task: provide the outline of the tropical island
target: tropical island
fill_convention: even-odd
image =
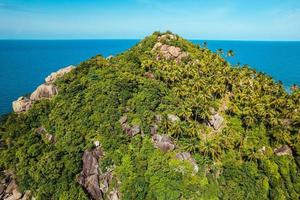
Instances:
[[[0,123],[0,199],[42,199],[93,199],[97,200],[170,199],[300,199],[300,90],[296,88],[290,93],[286,92],[282,84],[275,81],[268,75],[258,72],[246,66],[234,67],[224,59],[222,49],[214,53],[205,46],[195,45],[175,34],[155,32],[125,52],[113,57],[105,58],[99,55],[83,62],[76,67],[70,66],[48,76],[43,84],[30,95],[21,97],[13,103],[14,113],[3,116]],[[228,55],[233,55],[232,50]]]

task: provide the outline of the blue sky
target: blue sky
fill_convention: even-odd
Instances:
[[[162,31],[169,30],[186,38],[193,39],[242,40],[300,40],[300,0],[208,0],[121,0],[0,0],[0,39],[76,39],[141,38],[157,30]]]

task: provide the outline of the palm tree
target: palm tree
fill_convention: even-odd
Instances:
[[[226,55],[228,57],[234,57],[234,53],[233,50],[229,50]]]
[[[260,154],[253,149],[248,150],[250,151],[247,156],[247,158],[251,161],[255,161],[255,162],[259,159],[260,155]]]
[[[222,48],[220,48],[217,50],[217,54],[222,55],[224,52]]]
[[[299,89],[298,85],[294,84],[291,86],[291,91],[295,91]]]

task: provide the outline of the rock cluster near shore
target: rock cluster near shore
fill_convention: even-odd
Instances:
[[[45,78],[45,82],[48,83],[52,83],[57,79],[61,77],[65,74],[70,72],[76,67],[72,65],[71,65],[69,66],[68,66],[64,68],[60,69],[56,72],[51,73],[50,75]]]
[[[44,84],[40,85],[32,94],[31,93],[30,100],[34,101],[42,99],[49,99],[56,95],[58,92],[57,88],[52,84]]]
[[[12,105],[14,112],[18,113],[23,112],[24,112],[30,109],[32,105],[32,101],[27,97],[24,97],[23,96],[19,97],[16,101],[13,101]]]
[[[14,112],[19,113],[28,111],[32,106],[33,102],[42,99],[50,99],[54,96],[58,94],[58,90],[54,83],[55,80],[61,77],[65,74],[70,72],[76,67],[71,65],[69,66],[61,69],[56,72],[51,73],[50,75],[45,78],[45,83],[44,83],[37,87],[37,89],[29,96],[31,97],[26,97],[22,96],[12,103],[12,105]]]

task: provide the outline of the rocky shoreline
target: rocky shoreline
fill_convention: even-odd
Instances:
[[[28,111],[32,106],[35,101],[42,99],[50,99],[54,96],[58,94],[58,90],[56,86],[54,84],[55,80],[61,77],[65,74],[70,72],[76,67],[72,65],[71,65],[52,73],[48,76],[45,79],[45,83],[44,83],[37,87],[37,89],[28,97],[22,96],[17,99],[17,100],[12,102],[12,107],[14,112],[16,113],[20,113]]]

